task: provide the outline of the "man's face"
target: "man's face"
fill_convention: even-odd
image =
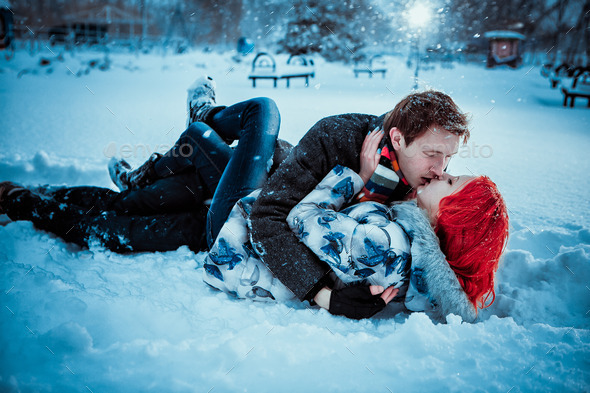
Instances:
[[[401,132],[395,127],[390,130],[390,136],[398,161],[401,170],[411,187],[416,188],[421,185],[427,184],[433,179],[437,179],[441,177],[451,157],[457,153],[460,141],[460,137],[451,133],[445,129],[435,124],[430,126],[424,134],[417,138],[408,146]]]

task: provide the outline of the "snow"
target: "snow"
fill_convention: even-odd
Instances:
[[[119,255],[95,245],[85,251],[33,228],[30,222],[12,222],[0,215],[0,302],[0,392],[98,392],[373,391],[588,391],[590,387],[590,268],[590,159],[590,112],[580,100],[573,109],[561,107],[562,95],[540,76],[538,67],[485,70],[484,65],[462,64],[449,68],[435,66],[420,72],[421,86],[447,91],[472,118],[472,137],[450,164],[452,174],[488,174],[498,185],[510,208],[511,232],[509,246],[498,273],[496,303],[481,312],[478,323],[468,325],[451,315],[447,324],[433,324],[424,314],[381,316],[372,320],[352,321],[297,303],[267,304],[231,299],[202,283],[203,254],[195,254],[184,247],[172,252]],[[295,144],[320,117],[345,112],[383,113],[394,106],[413,86],[413,73],[402,58],[388,58],[388,77],[353,76],[351,67],[316,60],[316,76],[305,89],[302,80],[294,80],[290,89],[260,80],[255,90],[248,79],[251,57],[237,65],[228,54],[192,52],[181,55],[111,53],[107,72],[87,66],[90,59],[105,63],[103,54],[87,50],[65,55],[63,63],[46,50],[33,56],[18,50],[13,61],[0,60],[0,128],[1,132],[0,179],[17,181],[32,186],[41,184],[94,185],[112,187],[106,169],[111,155],[125,156],[134,167],[155,151],[164,152],[183,130],[186,120],[186,87],[205,71],[216,80],[218,102],[228,104],[256,96],[269,96],[277,102],[282,118],[281,137]],[[40,56],[53,60],[49,66],[38,66]],[[286,56],[276,56],[277,63],[286,62]]]

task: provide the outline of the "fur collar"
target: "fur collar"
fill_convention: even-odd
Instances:
[[[431,316],[436,320],[445,321],[445,317],[451,313],[461,316],[465,322],[473,322],[477,316],[475,308],[468,298],[446,260],[445,256],[440,249],[439,242],[424,211],[418,208],[416,202],[401,202],[393,204],[390,209],[391,218],[402,226],[410,238],[411,244],[412,267],[422,268],[430,297],[436,301],[436,306]]]

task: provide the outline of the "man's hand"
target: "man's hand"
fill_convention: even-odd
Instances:
[[[336,290],[331,290],[325,287],[317,293],[314,299],[319,306],[326,309],[331,313],[335,315],[343,315],[349,318],[358,319],[368,318],[380,311],[398,294],[399,288],[390,287],[384,290],[383,286],[368,286],[355,285]]]
[[[380,150],[377,148],[384,135],[384,131],[377,129],[373,131],[368,133],[363,143],[360,155],[360,170],[359,174],[365,184],[366,184],[373,174],[378,166],[381,154]]]

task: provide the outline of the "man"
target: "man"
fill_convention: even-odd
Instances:
[[[366,136],[371,130],[383,129],[385,136],[381,141],[379,166],[360,195],[359,201],[374,200],[386,203],[411,198],[413,189],[434,179],[441,177],[451,157],[457,152],[461,138],[465,143],[469,136],[466,117],[447,94],[432,91],[408,95],[392,111],[380,117],[361,114],[349,114],[330,117],[321,120],[309,130],[264,187],[252,210],[251,219],[253,245],[263,261],[277,278],[291,290],[301,300],[321,300],[316,296],[323,289],[331,285],[329,270],[306,246],[299,242],[294,233],[288,227],[286,218],[292,208],[308,194],[334,166],[341,164],[359,173],[361,147]],[[391,292],[385,291],[380,295],[373,289],[353,287],[331,292],[329,302],[334,302],[344,315],[372,315],[390,299]]]

